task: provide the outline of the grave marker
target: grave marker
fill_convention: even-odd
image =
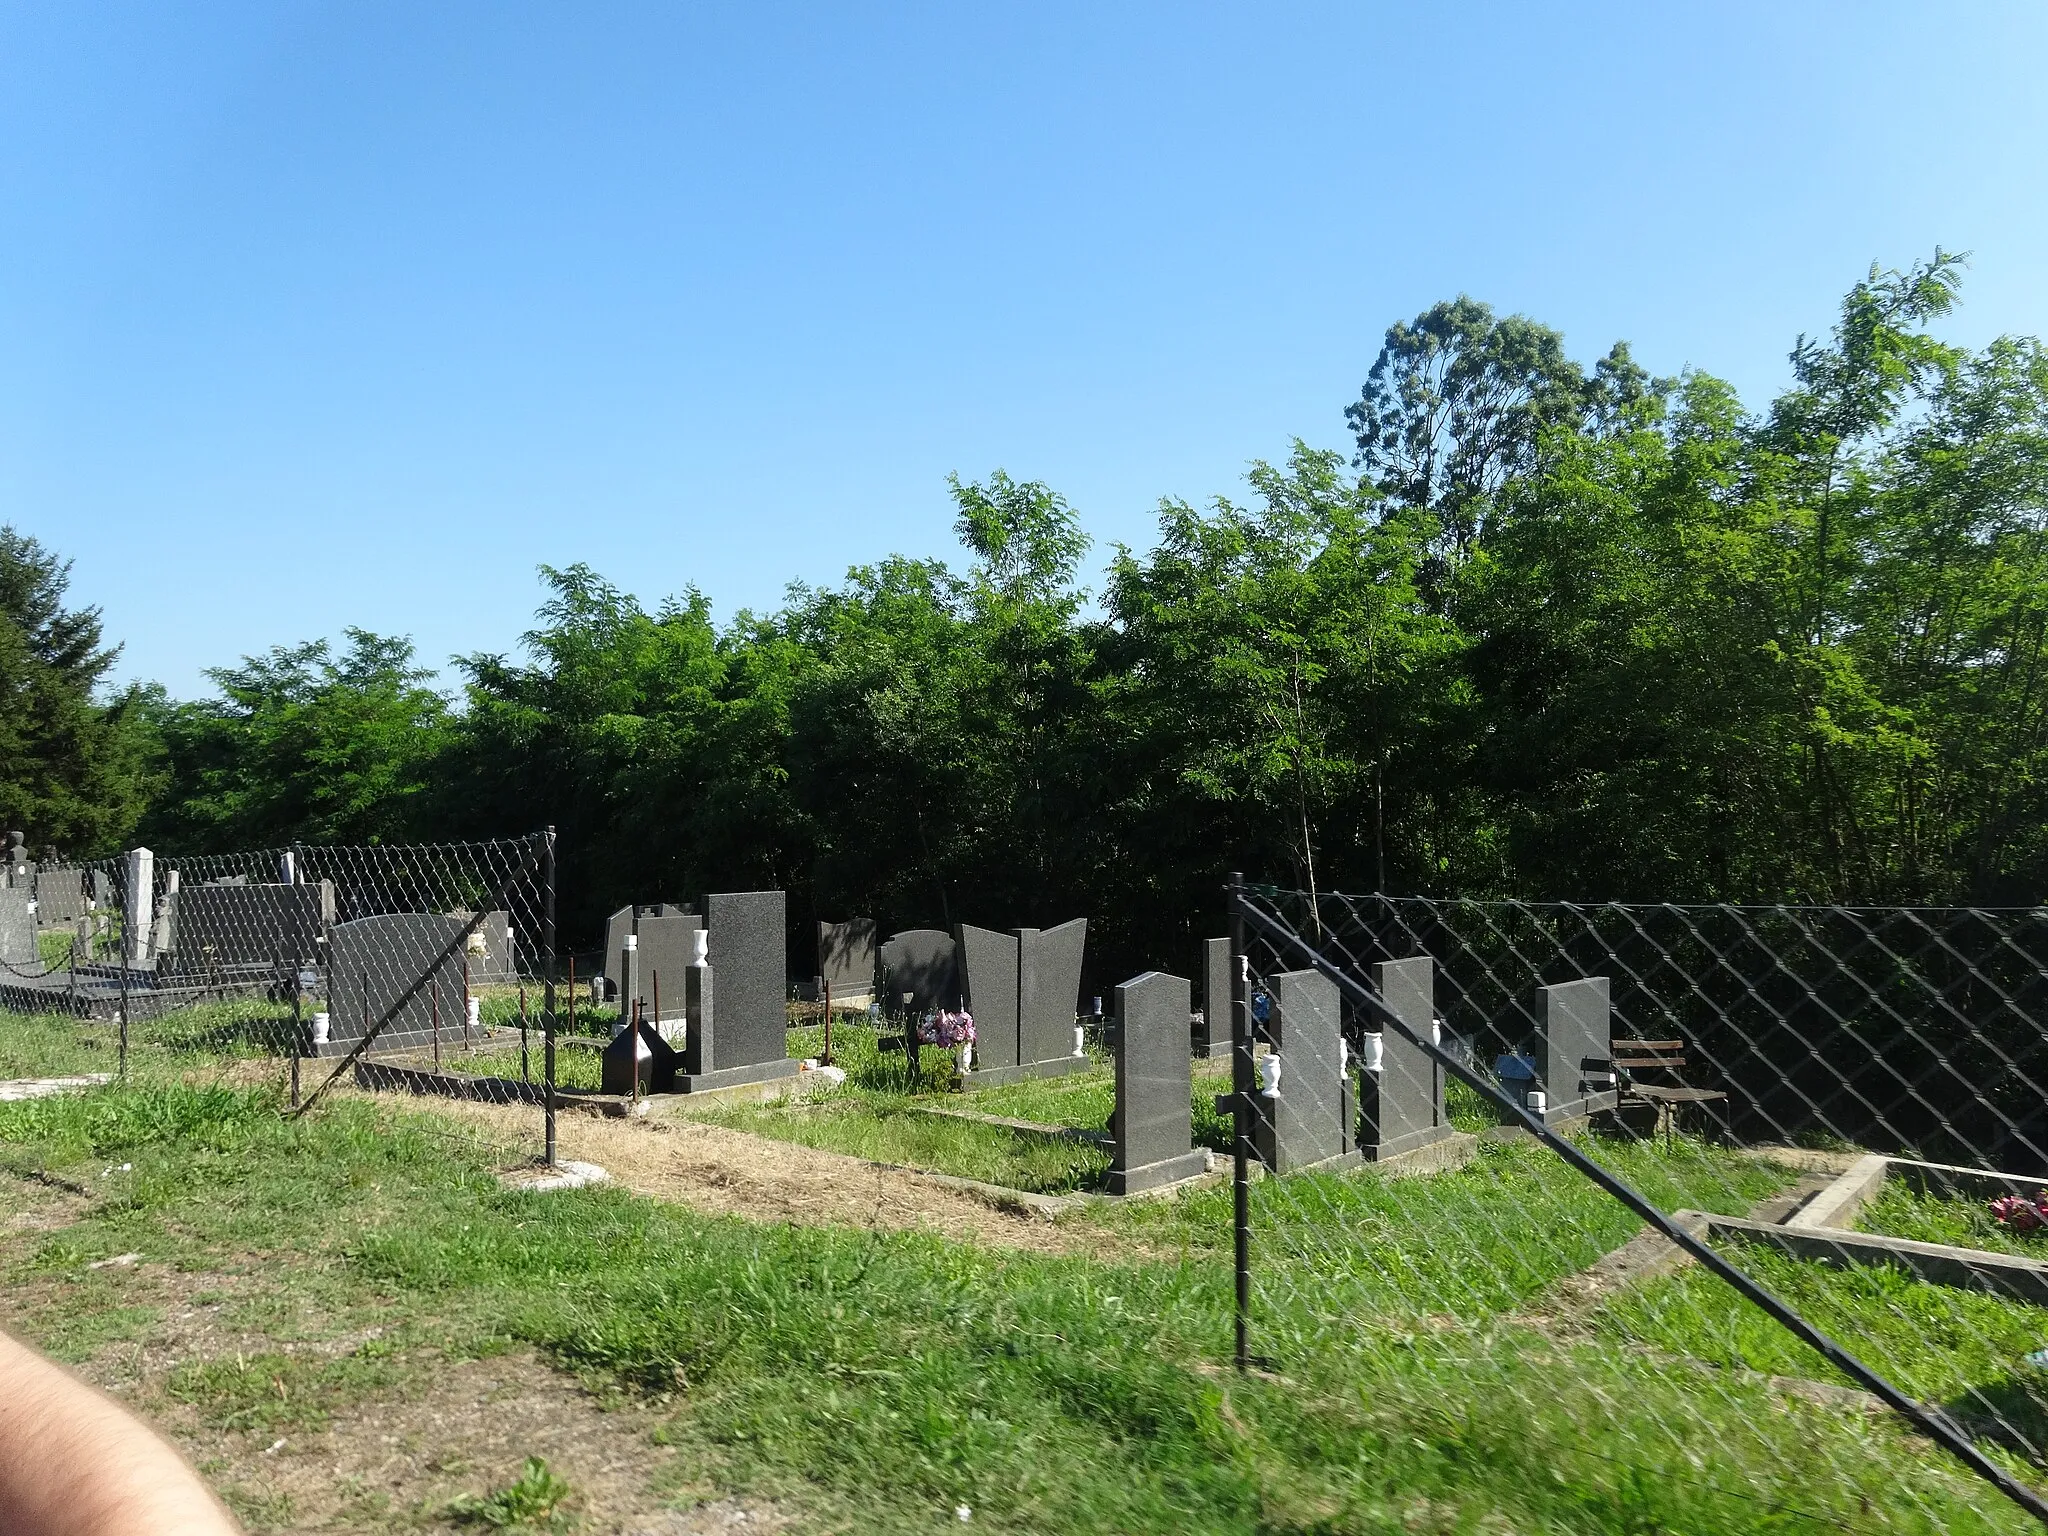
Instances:
[[[1429,1053],[1391,1027],[1364,1036],[1365,1051],[1360,1080],[1359,1152],[1366,1162],[1385,1163],[1406,1160],[1418,1165],[1451,1158],[1450,1148],[1433,1159],[1428,1150],[1441,1144],[1469,1140],[1450,1125],[1445,1109],[1443,1068]],[[1433,1002],[1434,963],[1428,956],[1374,965],[1371,978],[1383,1002],[1423,1040],[1438,1041]],[[1469,1155],[1469,1149],[1461,1146],[1456,1155]]]
[[[37,918],[42,926],[71,926],[88,911],[84,872],[75,868],[58,868],[39,871],[36,880]]]
[[[1553,1126],[1614,1108],[1619,1098],[1613,1080],[1609,978],[1595,977],[1538,988],[1538,1011],[1544,1023],[1538,1062],[1539,1085],[1546,1098],[1543,1120]]]
[[[1019,939],[1015,936],[962,924],[957,928],[956,949],[961,976],[963,1005],[974,1018],[976,1033],[973,1052],[974,1080],[994,1081],[982,1075],[1016,1068],[1019,1060]]]
[[[1343,1059],[1340,1000],[1335,982],[1315,970],[1281,973],[1271,980],[1273,1005],[1268,1028],[1281,1062],[1277,1096],[1258,1092],[1254,1142],[1260,1160],[1277,1174],[1357,1159],[1344,1124]]]
[[[936,929],[911,929],[893,935],[880,947],[879,964],[883,987],[882,1007],[891,1014],[905,1007],[904,994],[910,994],[909,1009],[914,1013],[958,1007],[960,995],[956,941],[952,935]]]
[[[1019,1014],[1018,1071],[1025,1076],[1054,1075],[1086,1067],[1086,1058],[1074,1056],[1074,1038],[1087,928],[1087,919],[1076,919],[1049,929],[1017,929],[1019,961],[1018,1002]]]
[[[792,1076],[800,1067],[787,1053],[787,933],[785,892],[777,890],[711,894],[706,904],[708,978],[702,967],[685,968],[683,1004],[691,1022],[686,1034],[683,1068],[675,1077],[675,1091],[686,1093]],[[707,979],[713,983],[709,1009],[704,1009],[703,989]],[[701,1031],[691,1008],[708,1013]]]
[[[838,923],[820,921],[817,925],[818,938],[817,976],[827,985],[835,1004],[865,1006],[874,994],[877,960],[876,924],[872,918],[855,918]]]
[[[426,980],[378,1035],[372,1050],[416,1046],[432,1042],[437,1016],[442,1040],[460,1039],[466,1010],[460,945],[455,942],[466,926],[462,920],[440,914],[383,914],[334,925],[328,932],[327,1001],[331,1029],[328,1041],[314,1050],[319,1055],[346,1055],[416,981]]]
[[[24,886],[0,886],[0,962],[17,969],[39,971],[36,920],[31,892]]]
[[[1203,1021],[1195,1030],[1192,1054],[1206,1058],[1227,1056],[1232,1048],[1230,942],[1227,937],[1203,940]]]
[[[211,883],[187,887],[173,883],[179,872],[166,873],[165,914],[159,936],[171,970],[179,974],[209,974],[238,967],[270,967],[281,961],[311,961],[318,953],[318,940],[334,922],[337,907],[332,881],[290,884]]]
[[[1115,1144],[1108,1184],[1111,1194],[1126,1195],[1179,1182],[1206,1172],[1207,1155],[1191,1146],[1192,1063],[1185,1042],[1192,990],[1188,979],[1151,971],[1116,987]]]

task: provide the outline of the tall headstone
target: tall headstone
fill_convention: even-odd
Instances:
[[[977,1075],[1015,1068],[1019,1060],[1019,939],[1014,936],[961,923],[956,931],[956,952],[960,965],[963,1004],[975,1021],[974,1063]]]
[[[1618,1100],[1613,1078],[1609,978],[1595,977],[1538,988],[1538,1012],[1544,1023],[1538,1066],[1540,1086],[1546,1097],[1545,1124],[1553,1125],[1614,1108]]]
[[[18,886],[0,886],[0,962],[17,970],[38,971],[37,916],[31,891],[26,885]]]
[[[1443,1068],[1426,1050],[1390,1027],[1366,1036],[1362,1067],[1358,1145],[1365,1162],[1387,1162],[1458,1137],[1445,1112]],[[1433,1000],[1434,962],[1428,957],[1381,963],[1372,968],[1372,981],[1382,1000],[1422,1040],[1437,1041]]]
[[[31,885],[32,875],[26,851],[24,834],[18,831],[9,831],[7,835],[6,862],[6,881],[8,885],[26,889]]]
[[[869,918],[854,918],[838,923],[819,921],[817,974],[829,986],[834,1003],[864,1004],[874,993],[877,957],[877,933],[875,921]]]
[[[689,963],[691,932],[704,926],[705,919],[679,903],[641,903],[619,909],[607,921],[604,969],[609,997],[622,999],[622,948],[625,935],[635,934],[641,953],[638,1000],[645,1004],[648,1018],[653,1019],[652,991],[654,976],[659,972],[662,992],[661,1012],[663,1020],[676,1021],[683,1017],[681,972]]]
[[[461,1040],[466,1009],[459,938],[465,926],[462,920],[441,914],[382,914],[335,925],[328,932],[327,1004],[331,1035],[318,1054],[343,1055],[389,1014],[391,1019],[377,1035],[373,1050],[421,1045],[432,1041],[437,1020],[442,1041]]]
[[[693,1026],[686,1036],[684,1068],[675,1078],[676,1091],[691,1092],[794,1075],[799,1066],[787,1053],[787,929],[785,892],[775,891],[712,894],[705,905],[704,921],[708,934],[707,957],[715,991],[709,1026],[701,1043]],[[686,968],[684,1004],[689,1007],[692,974]]]
[[[1168,1185],[1203,1173],[1208,1165],[1205,1153],[1192,1147],[1192,1070],[1185,1035],[1192,996],[1188,979],[1150,971],[1116,987],[1115,1144],[1108,1184],[1111,1194],[1124,1195]]]
[[[1346,1071],[1341,1033],[1340,995],[1334,981],[1313,969],[1279,974],[1272,982],[1273,1009],[1268,1026],[1282,1064],[1276,1095],[1259,1094],[1254,1143],[1261,1161],[1278,1174],[1337,1162],[1349,1152],[1342,1078]]]
[[[1232,1048],[1230,942],[1227,937],[1203,940],[1203,976],[1202,1021],[1196,1030],[1193,1045],[1195,1055],[1207,1058],[1227,1056]]]
[[[1074,1056],[1074,1039],[1087,927],[1086,919],[1075,919],[1050,929],[1017,929],[1019,964],[1019,1032],[1018,1061],[1020,1070],[1041,1075],[1074,1069],[1083,1060]]]
[[[155,883],[153,852],[146,848],[136,848],[127,853],[124,860],[123,921],[123,962],[128,969],[143,969],[152,962],[151,933],[154,917]]]
[[[35,885],[38,922],[45,926],[71,926],[88,911],[84,872],[75,868],[52,868],[38,871]]]
[[[911,998],[907,1008],[914,1012],[957,1007],[960,999],[956,943],[953,936],[939,929],[911,929],[893,935],[880,947],[879,967],[883,988],[882,1006],[892,1013],[905,1007],[905,995]]]

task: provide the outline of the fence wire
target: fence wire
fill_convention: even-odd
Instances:
[[[500,1163],[553,1159],[554,854],[552,832],[518,839],[420,846],[295,847],[238,853],[170,856],[137,849],[116,858],[14,870],[0,896],[0,1007],[62,1037],[114,1075],[178,1073],[210,1059],[245,1079],[275,1072],[295,1108],[339,1087],[411,1091],[440,1101],[431,1123]]]
[[[2048,998],[2048,913],[1608,906],[1325,895],[1233,886],[1239,1154],[1249,1174],[1238,1186],[1242,1362],[1436,1420],[1483,1456],[1489,1434],[1541,1442],[1564,1482],[1654,1508],[1659,1483],[1706,1493],[1729,1529],[2038,1530],[2048,1446],[2048,1242],[2041,1008]]]

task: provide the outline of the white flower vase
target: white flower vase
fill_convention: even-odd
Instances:
[[[1085,1026],[1077,1023],[1074,1030],[1074,1041],[1072,1055],[1077,1059],[1085,1056]]]
[[[311,1026],[311,1042],[316,1047],[329,1043],[331,1025],[330,1014],[325,1011],[317,1011],[312,1015]]]
[[[974,1043],[970,1039],[959,1043],[956,1048],[956,1054],[959,1071],[964,1076],[972,1072],[972,1067]]]

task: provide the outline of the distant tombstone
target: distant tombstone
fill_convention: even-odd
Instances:
[[[460,938],[465,926],[463,920],[441,914],[384,914],[335,925],[328,932],[327,1005],[331,1034],[319,1054],[344,1054],[389,1014],[389,1021],[377,1034],[372,1050],[422,1045],[433,1040],[437,1022],[441,1039],[461,1038],[466,1011]]]
[[[777,890],[710,895],[703,920],[708,934],[707,956],[713,995],[707,1029],[688,1028],[683,1064],[673,1083],[677,1091],[690,1092],[793,1075],[799,1067],[787,1052],[787,932],[785,892]],[[693,967],[685,969],[683,1007],[690,1009],[692,994],[701,985],[702,973]]]
[[[1016,1068],[1019,1062],[1019,939],[1014,936],[961,923],[956,930],[956,952],[959,962],[963,1005],[974,1019],[976,1035],[973,1054],[976,1077]]]
[[[21,970],[39,970],[36,920],[31,891],[25,886],[0,886],[0,963]]]
[[[1188,979],[1150,971],[1116,987],[1115,1144],[1109,1176],[1109,1191],[1120,1196],[1172,1184],[1204,1173],[1207,1155],[1192,1147],[1192,1069],[1184,1038],[1192,996]]]
[[[1076,919],[1049,929],[1018,929],[1019,949],[1019,1067],[1028,1073],[1070,1070],[1084,1060],[1074,1056],[1074,1040],[1087,925],[1086,919]]]
[[[495,910],[484,913],[465,941],[464,951],[469,981],[472,986],[510,984],[518,979],[513,949],[510,916],[508,911]],[[458,910],[450,914],[466,924],[475,916],[472,911]]]
[[[177,870],[166,875],[165,919],[159,937],[175,973],[208,974],[228,969],[275,965],[279,961],[307,961],[317,956],[319,939],[333,923],[336,913],[335,889],[331,881],[291,884],[238,882],[172,886]]]
[[[76,868],[54,868],[38,871],[35,884],[38,923],[45,926],[72,926],[88,911],[84,872]]]
[[[834,1003],[862,1003],[873,995],[877,956],[876,924],[872,918],[854,918],[838,923],[819,921],[817,975],[829,986]]]
[[[124,858],[122,899],[123,964],[130,969],[143,969],[152,960],[151,935],[154,913],[155,885],[153,852],[146,848],[137,848],[127,852]]]
[[[956,941],[952,935],[936,929],[912,929],[892,935],[879,949],[879,967],[884,993],[882,1003],[891,1013],[907,1005],[911,1012],[956,1008],[960,997]]]
[[[1342,1078],[1346,1072],[1340,1026],[1340,1000],[1335,981],[1315,970],[1282,973],[1272,979],[1273,1008],[1269,1026],[1282,1062],[1276,1096],[1258,1095],[1254,1143],[1261,1162],[1278,1174],[1335,1162],[1349,1152]]]
[[[1544,1023],[1538,1062],[1539,1084],[1546,1097],[1544,1123],[1554,1125],[1615,1108],[1618,1098],[1613,1079],[1609,979],[1596,977],[1538,988],[1538,1012]]]
[[[626,934],[638,934],[641,956],[639,985],[642,1001],[648,1003],[652,1019],[652,992],[654,972],[659,971],[662,979],[662,1016],[668,1021],[682,1018],[681,970],[687,966],[690,949],[689,932],[704,925],[705,920],[680,903],[660,902],[638,904],[618,909],[607,919],[604,967],[608,998],[620,1000],[623,975],[622,943]],[[673,1004],[669,995],[672,970],[677,991]]]
[[[25,835],[18,831],[8,831],[7,835],[7,846],[5,852],[7,885],[27,889],[32,878],[25,846]]]
[[[1391,1027],[1367,1035],[1361,1085],[1358,1145],[1366,1162],[1388,1162],[1458,1136],[1445,1113],[1443,1067],[1421,1046]],[[1434,962],[1428,957],[1381,963],[1372,968],[1373,983],[1383,1002],[1423,1041],[1437,1040],[1433,1000]]]
[[[1212,938],[1203,941],[1203,1007],[1201,1024],[1196,1028],[1193,1045],[1193,1055],[1208,1058],[1229,1055],[1233,1044],[1233,1028],[1230,1012],[1231,1001],[1230,940],[1226,938]]]

